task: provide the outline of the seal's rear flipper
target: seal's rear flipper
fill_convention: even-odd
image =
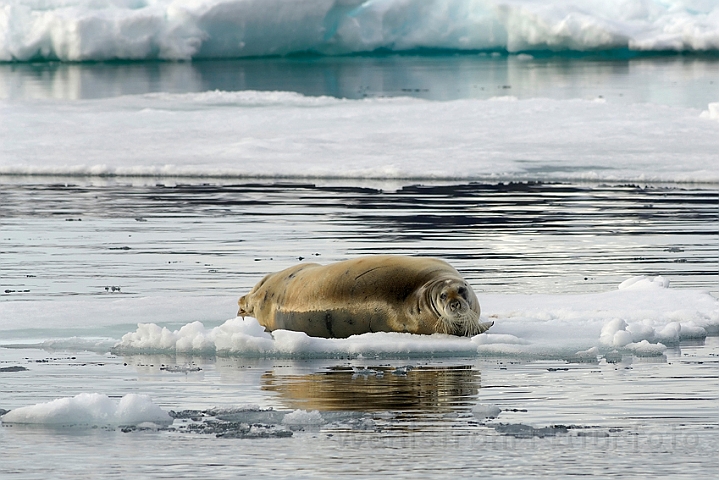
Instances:
[[[489,321],[491,322],[483,322],[479,324],[479,332],[482,333],[486,332],[488,329],[494,325],[494,321]]]

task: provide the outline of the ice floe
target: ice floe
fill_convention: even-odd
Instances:
[[[34,424],[47,426],[70,427],[105,426],[113,427],[131,425],[150,424],[166,425],[172,423],[172,418],[146,395],[128,394],[117,400],[100,393],[83,393],[73,397],[60,398],[52,401],[14,409],[0,417],[0,422],[8,424]]]
[[[191,353],[208,352],[220,355],[276,356],[369,356],[496,355],[596,357],[600,351],[621,350],[639,355],[660,355],[669,347],[677,345],[683,340],[704,338],[719,327],[719,301],[706,292],[668,288],[669,283],[664,277],[641,277],[629,278],[615,291],[596,294],[572,295],[487,295],[479,298],[483,305],[483,317],[496,323],[487,333],[468,338],[437,334],[429,336],[400,333],[369,333],[342,339],[312,338],[301,332],[279,330],[269,333],[252,318],[233,318],[214,328],[206,328],[201,322],[192,322],[175,331],[155,324],[139,324],[135,331],[125,334],[112,350],[119,353],[152,352]]]
[[[0,114],[5,122],[0,133],[0,174],[110,176],[378,179],[548,180],[706,182],[719,182],[715,159],[719,146],[718,124],[696,109],[647,104],[626,105],[582,99],[466,99],[439,102],[408,98],[347,100],[324,97],[306,97],[295,93],[246,91],[181,94],[153,94],[80,101],[42,100],[27,102],[0,101]]]

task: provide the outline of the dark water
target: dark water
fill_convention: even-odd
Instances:
[[[304,261],[330,262],[364,254],[391,253],[442,257],[457,267],[479,291],[503,293],[567,293],[607,291],[633,275],[664,275],[676,286],[717,290],[718,226],[719,191],[716,187],[514,183],[503,184],[411,185],[389,187],[298,184],[294,183],[196,184],[126,184],[121,181],[105,183],[4,183],[0,188],[3,270],[2,289],[6,299],[33,299],[53,296],[101,294],[109,285],[121,287],[123,293],[142,295],[199,291],[235,295],[238,288],[250,288],[261,275]]]

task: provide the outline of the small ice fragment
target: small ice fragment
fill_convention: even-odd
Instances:
[[[494,418],[498,417],[502,410],[497,406],[493,404],[478,404],[473,407],[472,411],[475,417],[484,419],[485,418]]]
[[[603,327],[600,336],[600,343],[609,346],[622,346],[627,343],[631,343],[631,335],[627,331],[626,333],[627,323],[622,319],[617,318],[609,321]],[[619,342],[622,345],[618,345]]]
[[[585,351],[578,352],[573,355],[568,355],[563,358],[564,361],[568,363],[590,363],[594,364],[598,363],[598,349],[594,347]],[[595,353],[591,354],[592,350],[595,350]]]
[[[160,367],[160,371],[161,370],[174,373],[183,373],[198,372],[202,370],[202,368],[192,365],[167,365]]]
[[[713,102],[708,104],[708,110],[703,111],[700,116],[704,118],[715,120],[719,120],[719,102]]]
[[[394,370],[392,372],[393,375],[400,376],[407,376],[410,370],[411,370],[415,367],[408,365],[409,366],[398,367]]]
[[[320,425],[324,423],[324,420],[320,413],[316,410],[310,412],[299,409],[287,414],[281,422],[286,425],[300,426],[309,425]]]
[[[650,357],[663,355],[667,347],[660,343],[655,344],[649,343],[646,339],[638,343],[631,343],[623,347],[630,351],[634,354],[638,356],[648,356]]]
[[[622,282],[618,287],[619,289],[636,288],[644,289],[649,288],[669,288],[669,280],[661,276],[649,277],[642,275],[630,278]]]

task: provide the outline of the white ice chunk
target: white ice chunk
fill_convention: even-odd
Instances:
[[[309,411],[298,409],[284,416],[282,423],[286,425],[296,426],[313,425],[320,425],[326,422],[318,410]]]
[[[34,424],[53,426],[105,426],[136,425],[147,422],[158,424],[169,424],[173,421],[169,414],[151,401],[150,396],[135,394],[127,394],[118,401],[98,393],[83,393],[74,397],[62,398],[48,402],[19,408],[12,410],[0,418],[3,423]]]
[[[666,346],[660,343],[655,344],[651,343],[646,340],[642,340],[641,342],[635,343],[630,343],[623,346],[623,348],[631,352],[636,355],[641,356],[659,356],[663,354],[666,349]]]
[[[579,359],[587,359],[596,358],[599,354],[599,349],[596,347],[592,347],[588,349],[576,352],[574,356]]]
[[[678,322],[671,322],[655,333],[655,340],[662,343],[666,345],[670,345],[679,343],[681,336],[682,325]]]
[[[694,322],[682,323],[681,326],[680,337],[682,340],[687,339],[702,339],[707,337],[707,332],[705,328],[695,325]]]
[[[714,120],[719,120],[719,102],[708,103],[708,109],[702,112],[700,116],[703,118],[706,118]]]
[[[636,289],[640,288],[644,289],[649,288],[669,288],[669,280],[661,276],[649,277],[643,275],[630,278],[621,283],[618,288],[621,289],[625,289],[629,288]]]
[[[494,334],[485,332],[472,337],[471,341],[478,345],[501,344],[517,344],[521,345],[530,343],[526,340],[521,339],[514,335],[508,334]]]
[[[628,325],[624,320],[617,318],[606,323],[602,328],[600,335],[600,343],[610,347],[623,346],[632,342],[631,334],[625,330]]]
[[[654,338],[655,334],[655,330],[648,320],[644,320],[643,322],[629,324],[626,329],[631,333],[631,342],[639,342],[642,340],[650,340]]]

